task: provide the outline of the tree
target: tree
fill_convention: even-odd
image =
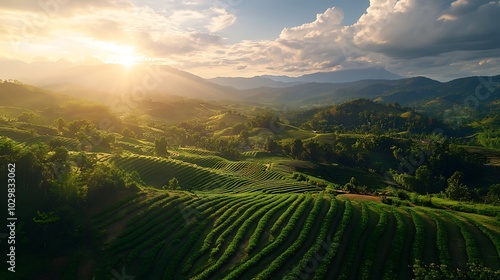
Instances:
[[[82,171],[84,171],[93,168],[96,162],[96,158],[95,155],[88,154],[82,151],[77,154],[74,159],[78,168]]]
[[[310,141],[304,144],[304,152],[306,159],[315,161],[319,160],[320,156],[320,152],[319,145],[316,141]]]
[[[255,116],[253,119],[249,120],[249,124],[251,127],[258,128],[256,127],[265,128],[269,128],[273,130],[273,128],[277,128],[277,125],[279,121],[279,117],[274,112],[270,111],[265,111]]]
[[[250,132],[247,130],[245,129],[241,131],[238,136],[239,141],[244,142],[246,142],[248,139],[250,135]]]
[[[390,148],[393,152],[393,155],[395,159],[399,159],[400,155],[401,157],[403,153],[403,149],[399,147],[395,146],[393,146]]]
[[[357,193],[357,183],[355,177],[351,177],[350,181],[344,185],[343,189],[351,193]]]
[[[67,126],[70,137],[75,135],[79,132],[86,134],[86,132],[89,132],[95,130],[95,125],[91,122],[88,120],[77,120],[70,122]]]
[[[28,123],[37,124],[41,123],[41,120],[40,115],[36,114],[32,112],[23,112],[17,118],[19,122],[24,122]]]
[[[63,146],[59,146],[54,149],[54,153],[50,158],[51,161],[56,162],[61,164],[65,164],[68,160],[69,158],[69,154],[67,148]]]
[[[466,185],[462,184],[464,175],[462,172],[458,171],[454,172],[452,176],[447,180],[448,186],[445,190],[446,196],[451,199],[456,200],[469,200],[471,199],[471,195]]]
[[[169,179],[168,185],[169,189],[173,190],[177,190],[180,189],[180,186],[178,181],[177,178],[173,177],[170,181]]]
[[[167,156],[168,155],[167,146],[167,141],[165,137],[163,135],[163,137],[155,139],[155,151],[156,155],[163,157]]]
[[[122,135],[126,137],[135,138],[136,136],[135,132],[131,130],[128,128],[124,128],[122,131]]]
[[[188,132],[185,130],[187,129],[176,127],[177,126],[174,126],[167,128],[165,131],[166,134],[170,136],[170,138],[176,144],[182,146],[186,145],[186,139],[187,141]]]
[[[104,198],[114,194],[116,191],[123,190],[127,185],[128,176],[121,170],[109,164],[96,164],[93,168],[88,170],[84,175],[86,179],[88,189],[87,196],[90,200]]]
[[[496,205],[500,205],[500,184],[493,184],[495,185],[491,185],[488,189],[489,190],[487,194],[483,197],[484,202],[490,204]]]
[[[302,157],[303,149],[303,144],[301,140],[296,138],[293,141],[290,148],[290,152],[293,158],[294,158],[298,159]]]
[[[280,150],[280,146],[277,142],[277,141],[269,137],[267,137],[265,141],[265,150],[266,150],[271,153],[279,153],[281,149]]]
[[[67,124],[65,120],[61,118],[57,118],[59,119],[54,120],[53,125],[57,127],[59,131],[63,132],[62,131],[67,127]]]
[[[419,182],[422,186],[417,186],[417,189],[414,190],[421,193],[429,192],[432,192],[435,182],[431,171],[427,165],[423,165],[418,167],[415,173],[415,177]]]
[[[101,141],[100,145],[104,147],[111,148],[114,144],[116,140],[115,134],[102,132],[100,135],[101,139]]]

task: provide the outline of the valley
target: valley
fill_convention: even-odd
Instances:
[[[302,84],[283,88],[238,90],[221,86],[213,95],[182,97],[155,90],[144,96],[125,96],[74,87],[61,92],[51,87],[38,87],[11,80],[0,82],[0,154],[2,177],[7,181],[7,163],[16,163],[16,194],[20,224],[16,278],[0,272],[3,279],[106,279],[129,276],[138,279],[423,279],[428,274],[448,280],[463,272],[470,279],[493,279],[500,274],[500,174],[498,136],[498,85],[474,112],[455,113],[460,100],[467,97],[466,91],[443,91],[472,78],[442,84],[420,79],[358,81],[347,84]],[[198,87],[211,83],[196,78]],[[306,90],[324,87],[317,95]],[[309,103],[308,98],[319,101],[320,106]],[[447,111],[451,118],[442,118]],[[340,88],[336,94],[330,88]]]

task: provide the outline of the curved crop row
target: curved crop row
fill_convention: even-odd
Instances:
[[[201,273],[192,279],[205,279],[207,278],[216,271],[232,257],[237,250],[240,243],[243,239],[244,235],[247,230],[255,220],[268,211],[278,206],[288,198],[284,196],[257,211],[254,210],[262,205],[257,204],[247,210],[248,213],[252,213],[251,217],[247,218],[245,214],[240,217],[240,219],[245,220],[243,224],[239,228],[235,236],[220,258],[211,266],[207,268],[204,268],[202,273]],[[222,234],[216,242],[215,248],[220,248],[222,241],[218,241],[222,238],[223,241],[223,234]],[[235,222],[230,227],[226,232],[230,231],[231,227],[238,227],[239,223]]]
[[[414,226],[415,226],[415,238],[413,242],[412,255],[413,262],[414,264],[417,260],[421,260],[423,256],[423,252],[425,239],[425,234],[424,221],[422,217],[410,208],[407,208],[407,210],[410,214],[412,218]]]
[[[222,212],[226,212],[223,206],[218,208],[214,206],[215,207],[210,207],[199,213],[196,218],[199,223],[184,223],[180,230],[172,237],[170,239],[170,244],[177,245],[175,244],[180,244],[181,248],[174,249],[169,246],[165,248],[163,253],[157,263],[168,263],[168,264],[164,272],[155,271],[154,273],[155,277],[165,279],[173,275],[174,275],[180,261],[184,258],[194,245],[195,242],[200,238],[202,233],[210,224],[212,220],[219,216]],[[181,240],[183,240],[182,245]]]
[[[116,165],[126,170],[137,171],[141,176],[141,178],[147,178],[147,182],[160,187],[165,184],[170,178],[175,177],[179,180],[182,187],[195,187],[200,190],[217,188],[225,184],[229,180],[233,180],[236,178],[224,176],[209,169],[201,167],[191,164],[176,160],[170,160],[162,158],[149,157],[145,156],[133,156],[131,157],[122,157],[112,159],[112,162]]]
[[[336,232],[331,245],[330,246],[326,255],[319,266],[314,275],[314,279],[325,279],[329,266],[336,254],[345,230],[347,226],[351,220],[353,210],[353,206],[349,200],[345,200],[345,206],[344,215]]]
[[[360,221],[355,230],[351,238],[350,242],[353,246],[349,246],[347,255],[344,260],[345,266],[344,264],[340,273],[339,279],[345,279],[349,278],[354,260],[358,248],[354,243],[359,242],[361,236],[363,232],[367,229],[369,220],[369,211],[368,207],[365,202],[360,204],[362,208]]]
[[[224,214],[221,216],[214,222],[213,229],[205,236],[202,247],[187,260],[182,270],[185,274],[192,266],[195,261],[202,255],[209,250],[212,244],[212,240],[217,233],[228,225],[232,223],[232,218],[238,217],[234,214],[236,209],[240,209],[250,202],[256,199],[256,197],[246,197],[240,201],[235,201],[226,205],[220,209]]]
[[[301,272],[305,270],[307,266],[314,256],[319,252],[321,248],[328,249],[330,242],[330,236],[327,236],[328,230],[330,227],[338,208],[338,202],[334,197],[330,201],[329,209],[322,223],[319,235],[318,235],[314,244],[304,255],[299,262],[295,267],[290,273],[286,275],[284,279],[289,280],[294,279],[301,274]]]
[[[264,198],[255,202],[247,209],[240,215],[234,215],[238,218],[234,221],[220,234],[215,243],[215,247],[212,250],[210,256],[212,258],[218,253],[228,235],[238,228],[240,228],[240,224],[250,220],[257,214],[263,214],[265,213],[257,209],[263,207],[267,209],[268,206],[273,206],[276,202],[276,196],[272,196],[269,198]],[[284,197],[279,197],[278,202],[284,200]]]
[[[496,249],[498,257],[500,258],[500,238],[497,237],[499,236],[496,236],[486,227],[477,221],[468,217],[467,217],[463,215],[459,215],[464,218],[470,223],[474,225],[482,232],[487,236],[494,245]]]
[[[437,228],[436,232],[437,238],[437,244],[439,252],[439,259],[441,264],[450,265],[450,258],[448,248],[447,246],[448,238],[446,227],[443,221],[436,216],[433,212],[421,209],[419,210],[423,212],[433,219],[435,223]]]
[[[290,206],[278,219],[273,225],[274,226],[270,229],[269,240],[271,242],[275,240],[274,235],[284,226],[282,225],[288,217],[288,216],[293,213],[295,208],[303,201],[304,197],[305,196],[300,196]]]
[[[174,270],[175,271],[179,263],[186,254],[192,247],[194,243],[198,240],[202,232],[209,223],[209,219],[204,219],[194,230],[194,232],[187,233],[188,226],[184,231],[180,231],[176,238],[181,238],[179,237],[188,238],[183,243],[183,245],[180,250],[176,250],[174,255],[164,253],[163,259],[158,262],[165,263],[165,261],[169,260],[168,265],[163,275],[162,279],[167,279],[171,275],[175,275]]]
[[[172,199],[166,205],[169,211],[165,211],[161,208],[157,210],[159,212],[153,218],[149,219],[139,219],[140,216],[135,216],[135,221],[130,220],[129,225],[112,244],[109,248],[111,250],[121,249],[125,249],[133,245],[133,241],[140,238],[144,238],[152,234],[157,230],[161,229],[162,225],[161,222],[165,220],[170,214],[174,213],[175,209],[174,207],[168,207],[176,203],[180,203],[187,198],[183,197],[183,198],[176,197],[171,197]]]
[[[379,215],[379,221],[370,235],[367,243],[367,247],[365,248],[364,261],[361,267],[361,279],[368,279],[371,273],[372,268],[374,263],[374,259],[376,255],[376,249],[380,238],[383,233],[386,229],[389,221],[389,214],[385,211],[378,211]]]
[[[476,242],[472,234],[467,227],[464,222],[452,215],[445,211],[440,211],[439,213],[444,216],[451,220],[456,224],[459,226],[462,235],[465,241],[466,246],[466,250],[468,257],[468,262],[475,263],[480,263],[481,261],[480,255],[477,246]]]
[[[238,279],[240,275],[250,268],[256,265],[261,259],[269,254],[277,247],[283,243],[296,225],[297,221],[306,209],[312,199],[311,195],[307,197],[298,207],[288,222],[288,223],[282,230],[279,236],[271,243],[250,259],[244,262],[238,266],[232,271],[227,275],[226,279]]]
[[[391,254],[389,259],[386,263],[385,272],[383,278],[386,279],[394,279],[398,276],[397,269],[399,269],[401,261],[401,257],[403,254],[404,245],[406,234],[407,226],[401,213],[394,208],[392,212],[396,219],[397,224],[396,225],[396,233],[392,241],[391,249]]]
[[[207,150],[200,149],[196,148],[179,148],[183,151],[193,154],[203,156],[213,156],[214,154],[214,152]]]
[[[169,222],[165,225],[162,223],[157,224],[154,228],[139,237],[141,238],[133,239],[122,246],[133,247],[134,248],[128,257],[129,261],[137,257],[140,252],[147,249],[161,241],[166,239],[168,235],[178,229],[185,230],[187,223],[187,218],[180,208],[176,207],[171,207],[165,211],[169,213],[174,213],[175,216],[169,220]],[[196,213],[201,216],[206,215],[214,210],[218,204],[225,203],[225,201],[212,200],[214,201],[208,201],[207,203],[213,204],[214,207],[210,207],[202,212]]]
[[[146,199],[138,203],[132,205],[123,210],[119,213],[116,214],[111,218],[105,221],[108,224],[115,222],[121,219],[127,215],[131,213],[135,212],[142,208],[154,203],[165,198],[169,196],[169,194],[167,193],[163,193],[152,198]]]
[[[321,190],[319,187],[284,178],[281,173],[273,171],[267,171],[263,165],[249,162],[224,162],[224,166],[216,166],[209,168],[202,166],[208,166],[211,164],[199,163],[203,165],[185,162],[180,160],[146,156],[128,156],[124,157],[113,157],[110,162],[125,170],[138,172],[141,177],[149,184],[159,188],[166,184],[171,177],[176,177],[182,187],[187,189],[208,190],[219,189],[236,192],[253,192],[262,191],[268,193],[300,192],[311,191],[316,192]],[[196,160],[190,160],[190,162],[196,162]]]
[[[286,201],[284,201],[276,207],[266,212],[266,214],[260,219],[256,228],[250,238],[246,249],[247,253],[249,253],[256,248],[259,240],[269,220],[274,214],[275,212],[289,204],[291,200],[297,200],[297,196],[295,195],[290,195]]]
[[[146,231],[140,233],[136,232],[133,234],[125,235],[112,244],[113,246],[110,250],[122,250],[130,248],[133,248],[127,258],[130,261],[136,258],[139,254],[141,252],[155,245],[159,242],[166,240],[167,236],[174,231],[184,227],[186,223],[177,207],[171,207],[162,213],[162,217],[169,216],[170,218],[167,223],[160,222],[153,225],[153,227]]]
[[[0,127],[0,132],[2,136],[8,137],[14,140],[19,142],[23,142],[29,139],[33,136],[31,132],[27,130],[23,130],[10,127],[2,127],[4,126]]]
[[[110,217],[111,217],[118,211],[123,207],[126,207],[127,205],[131,205],[135,203],[140,200],[144,193],[140,192],[137,193],[137,194],[129,196],[126,198],[118,201],[104,208],[100,213],[95,216],[94,217],[94,221],[99,224],[103,222]]]
[[[147,239],[151,236],[155,235],[160,231],[165,231],[165,221],[169,221],[167,225],[177,224],[179,225],[186,221],[187,217],[185,217],[186,213],[181,212],[186,208],[194,209],[198,212],[203,208],[198,205],[200,205],[205,207],[216,206],[221,203],[225,203],[226,199],[222,199],[204,200],[201,199],[195,200],[188,196],[183,196],[159,209],[155,209],[147,212],[148,216],[154,215],[153,219],[146,216],[136,216],[128,223],[133,226],[129,226],[118,238],[111,246],[110,250],[124,249],[136,246],[136,249],[141,248],[143,240]],[[175,215],[179,213],[183,215]]]
[[[291,246],[290,246],[277,258],[263,271],[256,277],[260,279],[265,279],[270,277],[277,269],[283,265],[285,261],[299,249],[305,241],[309,234],[313,224],[319,213],[323,203],[323,197],[318,197],[304,224],[304,225],[298,237]]]

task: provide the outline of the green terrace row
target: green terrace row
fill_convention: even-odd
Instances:
[[[241,176],[264,180],[275,180],[284,179],[284,177],[281,173],[274,171],[266,170],[265,166],[261,164],[258,164],[246,161],[241,161],[233,162],[219,157],[211,156],[204,157],[200,156],[191,156],[181,155],[176,158],[185,162],[196,164],[200,166],[235,174]]]

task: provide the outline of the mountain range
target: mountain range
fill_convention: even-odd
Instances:
[[[265,104],[273,106],[301,107],[322,106],[340,103],[359,98],[363,98],[388,103],[398,103],[403,106],[411,106],[423,111],[431,111],[442,115],[445,110],[463,108],[455,114],[464,114],[466,110],[487,114],[490,110],[500,110],[500,76],[488,77],[467,77],[446,82],[440,82],[424,77],[402,78],[383,69],[369,69],[310,74],[295,78],[283,76],[263,76],[251,78],[226,78],[206,79],[168,66],[156,65],[139,65],[129,68],[119,65],[104,64],[76,65],[65,61],[28,63],[16,61],[2,61],[0,65],[0,78],[14,79],[46,89],[105,102],[115,95],[131,99],[160,100],[179,98],[195,99],[215,101],[233,101]],[[362,80],[353,81],[357,77]],[[235,82],[240,89],[234,87]]]
[[[332,72],[321,72],[304,75],[297,77],[266,75],[249,78],[231,77],[219,77],[208,80],[214,83],[225,86],[230,86],[239,89],[244,90],[262,87],[282,88],[307,83],[343,83],[352,82],[369,79],[374,80],[396,80],[404,77],[390,72],[381,68],[368,68],[366,69],[360,69],[344,70]]]

